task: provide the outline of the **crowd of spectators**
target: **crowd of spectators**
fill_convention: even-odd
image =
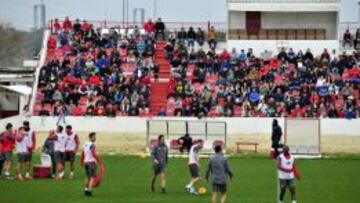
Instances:
[[[354,118],[359,117],[360,56],[358,52],[338,54],[330,53],[326,50],[319,56],[314,56],[309,48],[305,52],[282,48],[277,55],[265,50],[261,56],[255,56],[252,49],[246,50],[217,51],[218,36],[214,26],[209,29],[206,36],[203,30],[190,27],[187,31],[183,28],[176,33],[166,36],[167,42],[164,48],[165,55],[170,64],[171,76],[168,88],[168,106],[161,108],[161,116],[221,116],[230,117],[234,116],[245,117],[305,117]],[[48,43],[49,49],[47,63],[41,70],[39,80],[39,91],[41,107],[37,112],[41,115],[110,116],[123,115],[136,116],[148,113],[150,104],[150,77],[158,73],[158,66],[154,64],[155,40],[165,38],[165,24],[159,19],[155,22],[149,21],[144,24],[144,34],[136,26],[131,33],[120,34],[118,30],[113,28],[104,33],[102,29],[96,29],[85,20],[81,23],[78,19],[73,22],[66,18],[64,22],[54,21],[54,32]],[[206,39],[209,45],[209,51],[202,48]],[[357,47],[357,36],[353,43]],[[199,48],[195,49],[195,42]]]
[[[39,91],[38,95],[41,108],[37,111],[42,115],[106,116],[126,115],[135,116],[149,113],[150,92],[149,85],[152,72],[156,68],[153,59],[153,55],[155,50],[154,43],[153,31],[143,34],[137,26],[132,33],[119,34],[119,31],[113,28],[105,32],[101,29],[96,29],[89,23],[85,20],[81,23],[78,18],[73,22],[67,18],[61,23],[56,19],[53,24],[53,33],[48,42],[48,56],[46,64],[41,70],[39,80]]]
[[[352,118],[359,117],[360,102],[359,98],[360,76],[360,55],[357,51],[349,55],[345,53],[337,55],[326,50],[319,56],[314,56],[309,48],[305,53],[283,48],[275,55],[268,51],[264,51],[259,57],[254,56],[252,49],[238,51],[234,49],[229,52],[225,50],[218,52],[214,49],[205,52],[201,47],[197,50],[187,46],[183,37],[174,41],[167,42],[164,50],[171,65],[171,79],[168,88],[168,94],[167,115],[184,116],[221,116],[230,117],[234,116],[245,117],[322,117],[337,118],[341,117]]]

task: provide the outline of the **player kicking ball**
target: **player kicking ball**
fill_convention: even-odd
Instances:
[[[294,178],[296,177],[299,181],[300,179],[300,175],[295,165],[294,157],[290,154],[288,146],[284,146],[283,149],[283,153],[279,155],[277,159],[278,165],[278,174],[280,185],[280,190],[279,203],[283,203],[284,201],[284,197],[286,190],[286,188],[289,188],[291,195],[292,203],[296,203],[295,182]]]
[[[196,143],[193,145],[192,146],[189,151],[189,160],[188,164],[191,176],[192,177],[189,184],[186,185],[186,191],[191,194],[197,195],[197,194],[194,187],[196,183],[197,183],[200,181],[200,177],[199,166],[200,166],[199,161],[199,153],[203,146],[203,142],[201,139],[200,141]]]
[[[91,134],[90,132],[88,139],[83,146],[83,149],[81,155],[81,167],[84,167],[86,176],[85,179],[85,188],[84,195],[87,197],[91,197],[94,185],[94,180],[95,182],[97,164],[103,165],[101,160],[97,154],[95,148],[96,134],[97,133],[93,132]]]

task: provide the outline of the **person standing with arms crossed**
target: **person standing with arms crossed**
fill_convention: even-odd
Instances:
[[[165,135],[159,135],[158,140],[158,144],[154,147],[152,151],[151,156],[153,163],[153,167],[154,173],[152,177],[151,184],[151,191],[155,193],[155,182],[158,175],[160,175],[161,179],[161,189],[163,194],[166,193],[166,181],[165,172],[166,166],[168,162],[168,148],[165,143],[164,136]]]
[[[214,149],[215,151],[215,155],[210,158],[208,164],[205,177],[208,182],[209,182],[209,178],[211,175],[212,191],[212,203],[216,203],[217,201],[217,194],[221,193],[221,203],[226,203],[227,199],[227,181],[229,175],[230,179],[234,178],[233,177],[233,174],[230,169],[227,161],[224,156],[222,152],[222,148],[220,145],[216,145]]]

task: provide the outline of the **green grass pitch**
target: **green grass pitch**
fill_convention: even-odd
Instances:
[[[208,193],[204,196],[193,196],[185,193],[185,186],[189,179],[189,172],[187,166],[187,159],[171,159],[167,169],[167,194],[160,194],[159,182],[157,182],[157,193],[153,194],[149,189],[149,183],[151,172],[151,164],[149,159],[142,160],[137,157],[109,156],[103,156],[107,171],[101,186],[94,191],[94,197],[86,199],[83,195],[83,180],[84,172],[79,167],[76,172],[76,179],[59,181],[51,180],[15,181],[0,179],[0,202],[7,203],[35,202],[58,203],[74,202],[75,203],[92,202],[96,203],[100,202],[141,203],[201,203],[210,202],[209,186],[204,180],[199,184],[208,188]],[[307,160],[296,160],[303,179],[297,183],[298,202],[311,203],[352,203],[359,202],[360,196],[360,159],[353,158],[347,159],[337,159]],[[233,181],[229,183],[229,203],[250,202],[258,203],[267,202],[272,203],[276,202],[277,186],[275,162],[265,158],[253,157],[243,158],[230,158],[229,163],[235,175]],[[205,171],[206,159],[202,159],[201,173],[203,177]],[[288,192],[285,201],[290,202]]]

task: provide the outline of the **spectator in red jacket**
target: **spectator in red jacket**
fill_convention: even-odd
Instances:
[[[57,18],[55,18],[53,26],[54,26],[54,29],[55,33],[60,33],[62,29],[62,27]]]
[[[146,21],[145,25],[144,23],[144,28],[147,34],[149,34],[153,33],[155,29],[155,25],[150,18],[147,23]]]
[[[63,28],[65,31],[69,31],[72,30],[73,26],[72,27],[72,23],[69,18],[70,17],[66,17],[64,22],[63,23]]]
[[[88,32],[90,28],[90,24],[85,20],[84,19],[82,26],[81,25],[81,30],[85,33],[87,33]]]

